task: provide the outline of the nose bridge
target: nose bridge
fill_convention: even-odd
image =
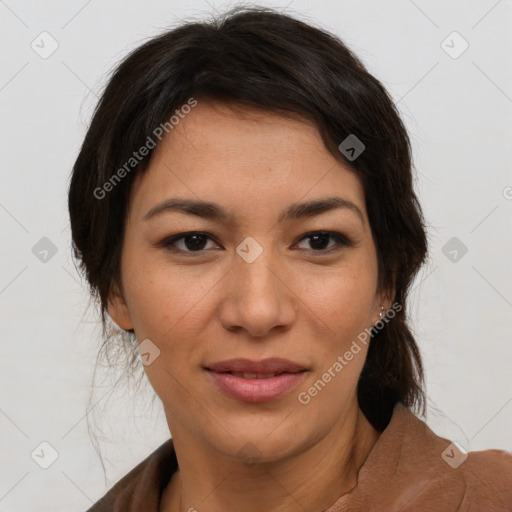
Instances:
[[[229,274],[231,281],[228,294],[221,309],[222,315],[221,320],[226,328],[243,327],[253,335],[260,337],[270,330],[277,326],[283,326],[293,321],[295,309],[293,303],[292,294],[283,283],[278,259],[271,247],[265,247],[253,238],[249,237],[242,241],[236,249],[237,253],[232,266],[232,270]]]
[[[274,252],[269,244],[268,239],[265,248],[257,241],[251,237],[247,237],[244,241],[240,243],[236,250],[239,259],[235,261],[233,269],[236,274],[237,289],[241,292],[240,298],[248,303],[263,301],[267,303],[280,300],[277,296],[280,292],[279,288],[276,284],[276,279],[274,267],[278,267]]]
[[[246,289],[253,292],[253,295],[268,294],[274,296],[278,290],[276,290],[275,281],[276,279],[274,267],[278,266],[275,260],[271,258],[270,250],[263,254],[261,254],[253,261],[249,263],[243,260],[234,264],[234,269],[237,274],[237,284],[240,289]]]

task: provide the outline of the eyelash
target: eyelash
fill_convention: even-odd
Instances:
[[[316,235],[329,235],[337,244],[337,248],[336,246],[329,249],[316,250],[312,249],[310,250],[316,255],[326,255],[339,250],[343,247],[351,247],[354,243],[341,233],[330,231],[321,230],[310,232],[305,234],[299,239],[299,243],[308,238],[312,238]],[[189,236],[198,235],[204,236],[214,241],[216,240],[207,233],[198,231],[192,231],[172,236],[162,241],[160,245],[168,250],[194,257],[200,255],[206,251],[203,249],[195,251],[185,250],[179,249],[174,246],[175,243]]]

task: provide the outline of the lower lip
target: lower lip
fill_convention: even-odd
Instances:
[[[279,399],[291,391],[303,378],[306,372],[286,373],[274,377],[258,379],[248,379],[227,373],[219,373],[208,370],[208,372],[212,377],[219,388],[223,393],[233,399],[245,402],[264,402]]]

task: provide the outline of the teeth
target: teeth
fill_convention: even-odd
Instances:
[[[247,379],[256,379],[271,378],[276,376],[280,374],[273,373],[265,374],[259,374],[243,372],[232,372],[232,375],[239,377],[241,377]]]

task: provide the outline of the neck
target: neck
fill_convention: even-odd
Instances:
[[[358,472],[381,434],[372,426],[357,406],[346,413],[344,418],[325,436],[306,449],[276,462],[248,465],[242,463],[234,457],[229,457],[210,448],[185,429],[173,428],[173,439],[180,470],[174,474],[162,497],[161,512],[185,512],[196,510],[203,512],[221,512],[243,508],[244,512],[254,512],[264,510],[279,512],[295,511],[299,508],[318,512],[329,507],[344,494],[351,491],[356,485]]]

